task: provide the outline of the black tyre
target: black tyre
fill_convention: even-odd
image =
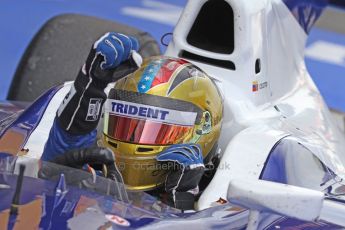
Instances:
[[[93,42],[103,34],[109,31],[119,32],[134,36],[138,39],[141,45],[139,52],[144,57],[152,56],[160,54],[159,44],[147,33],[125,25],[93,17],[73,14],[63,14],[55,17],[49,20],[40,30],[33,39],[22,58],[14,76],[7,99],[10,100],[31,101],[35,99],[46,90],[55,85],[60,84],[66,81],[74,80],[80,68],[87,56]]]

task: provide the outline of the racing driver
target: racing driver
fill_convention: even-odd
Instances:
[[[205,165],[211,158],[215,151],[220,132],[223,108],[222,99],[213,81],[199,68],[184,60],[159,56],[148,59],[143,62],[141,57],[137,52],[140,46],[136,38],[117,33],[111,32],[105,34],[94,43],[85,63],[79,72],[70,90],[63,100],[58,109],[41,159],[75,167],[85,163],[91,165],[99,163],[109,166],[108,174],[103,176],[111,177],[110,168],[118,168],[128,189],[150,191],[163,191],[166,203],[180,209],[193,209],[195,197],[198,193],[198,185],[201,178],[204,173]],[[105,93],[106,86],[114,81],[109,92]],[[97,141],[97,129],[101,138]]]

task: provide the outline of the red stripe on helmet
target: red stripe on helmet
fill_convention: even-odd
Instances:
[[[182,65],[188,63],[188,62],[182,59],[170,59],[163,65],[162,65],[160,69],[156,75],[151,85],[151,88],[164,83],[167,83],[173,75],[174,72]]]

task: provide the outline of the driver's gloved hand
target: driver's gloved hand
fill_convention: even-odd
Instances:
[[[94,43],[86,60],[69,92],[65,97],[57,112],[57,121],[62,129],[73,135],[82,135],[93,131],[97,126],[100,116],[102,106],[107,97],[104,90],[108,83],[116,81],[139,68],[142,61],[141,57],[137,52],[139,48],[139,44],[136,38],[118,33],[110,32],[105,34],[98,40]]]
[[[75,168],[81,168],[86,164],[103,164],[107,165],[115,163],[115,159],[112,151],[108,148],[96,147],[97,146],[93,147],[81,149],[72,150],[58,156],[50,161],[50,162]]]
[[[202,152],[199,145],[195,144],[179,144],[171,146],[164,151],[159,154],[156,159],[160,162],[170,164],[174,164],[169,166],[170,170],[166,178],[165,185],[165,189],[168,194],[168,204],[176,208],[184,210],[189,210],[194,209],[195,196],[198,192],[198,185],[201,178],[204,172],[205,165],[204,167]]]
[[[100,165],[105,167],[106,172],[105,176],[110,179],[123,183],[122,177],[120,173],[115,164],[115,160],[113,152],[109,148],[95,147],[89,147],[91,148],[78,149],[69,151],[64,154],[62,154],[51,160],[49,162],[70,167],[75,168],[81,169],[85,164],[92,165]],[[62,173],[57,168],[50,164],[46,167],[42,167],[39,174],[41,178],[51,178],[56,176]]]
[[[94,43],[91,49],[86,61],[81,70],[82,74],[92,78],[95,80],[98,80],[109,83],[109,82],[116,81],[130,73],[136,70],[140,66],[142,62],[142,58],[137,52],[139,49],[139,43],[136,38],[119,33],[109,32],[105,34]],[[114,75],[115,70],[116,74]]]

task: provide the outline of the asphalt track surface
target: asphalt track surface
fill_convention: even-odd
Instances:
[[[76,13],[95,16],[106,19],[113,20],[133,26],[145,31],[149,31],[158,41],[164,33],[171,32],[186,1],[186,0],[129,0],[123,1],[107,0],[3,0],[0,3],[0,101],[5,100],[16,68],[24,51],[32,38],[42,25],[49,19],[54,16],[64,13]],[[319,21],[316,27],[312,29],[306,47],[306,64],[309,71],[329,107],[335,110],[345,112],[345,11],[340,8],[328,8]],[[163,52],[165,48],[162,44],[161,48]]]

